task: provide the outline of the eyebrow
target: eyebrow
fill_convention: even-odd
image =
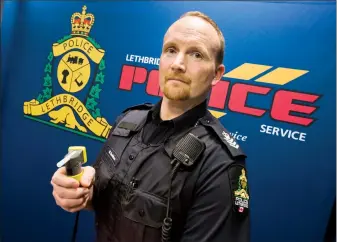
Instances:
[[[191,41],[193,42],[191,46],[187,48],[190,49],[196,49],[209,56],[210,59],[211,57],[209,52],[211,51],[206,50],[208,49],[199,44],[196,44],[195,41]],[[166,42],[164,41],[163,49],[165,49],[169,46],[176,46],[179,44],[176,44],[176,39],[173,38],[173,39],[166,41]],[[213,49],[212,47],[211,49]]]

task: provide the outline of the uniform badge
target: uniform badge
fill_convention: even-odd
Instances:
[[[249,205],[249,197],[248,180],[246,174],[246,170],[243,166],[239,165],[233,165],[229,170],[229,174],[230,178],[231,186],[233,201],[233,209],[238,213],[244,214],[248,213]]]

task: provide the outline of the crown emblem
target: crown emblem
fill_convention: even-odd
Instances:
[[[78,35],[87,37],[94,23],[94,15],[90,13],[86,13],[87,7],[85,6],[83,6],[82,11],[82,13],[77,12],[73,14],[71,18],[72,32],[71,34],[74,35]]]

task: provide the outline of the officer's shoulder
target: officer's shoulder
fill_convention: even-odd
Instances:
[[[243,150],[237,142],[234,137],[231,136],[230,132],[222,125],[220,121],[211,114],[208,111],[208,114],[202,118],[200,120],[201,124],[204,126],[208,127],[208,130],[211,130],[210,135],[214,137],[224,146],[231,157],[235,159],[238,158],[245,158],[247,157]]]
[[[149,110],[155,105],[151,103],[140,103],[142,104],[137,104],[129,107],[123,110],[122,113],[127,113],[128,111],[137,110]]]
[[[139,118],[141,116],[143,117],[146,112],[151,109],[154,105],[150,103],[141,103],[143,104],[139,104],[131,106],[125,109],[120,113],[116,119],[115,124],[117,125],[121,120],[126,118],[127,116],[131,116],[128,114],[134,114],[136,115],[130,115],[132,116],[138,115]],[[137,113],[136,114],[134,113],[131,111],[142,111],[143,115],[139,115],[140,114],[139,112]]]
[[[114,128],[110,130],[109,138],[112,133],[117,133],[124,132],[124,135],[125,134],[131,131],[136,131],[145,121],[147,113],[154,105],[150,103],[141,103],[143,104],[139,104],[131,106],[123,110],[120,115],[116,118],[114,126]],[[129,131],[120,131],[120,129],[126,129]]]

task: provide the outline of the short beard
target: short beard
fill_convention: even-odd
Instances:
[[[164,87],[163,94],[169,99],[175,101],[184,101],[189,99],[190,97],[190,88],[188,85],[184,85],[184,86],[180,88],[176,87],[173,87],[169,85],[165,84]]]

